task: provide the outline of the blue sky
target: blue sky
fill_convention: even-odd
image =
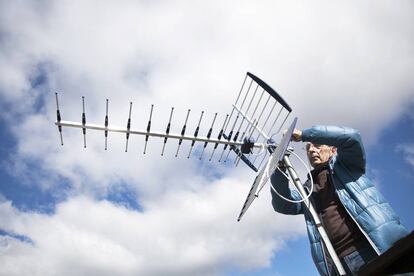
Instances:
[[[115,3],[96,1],[14,1],[0,2],[0,179],[0,275],[21,275],[31,273],[42,275],[137,275],[318,275],[311,259],[303,218],[277,214],[271,209],[269,193],[263,192],[239,223],[235,221],[255,175],[247,168],[185,158],[189,145],[182,145],[179,158],[174,158],[175,144],[168,142],[165,154],[161,157],[162,141],[150,139],[147,155],[142,155],[143,139],[131,137],[128,154],[124,152],[125,135],[109,134],[109,151],[103,151],[103,133],[88,131],[88,148],[84,149],[81,131],[64,129],[64,147],[60,146],[58,132],[54,123],[56,116],[54,92],[58,92],[63,120],[81,121],[81,96],[86,98],[87,122],[103,123],[106,97],[110,100],[110,124],[125,126],[129,102],[133,100],[132,127],[145,129],[150,105],[155,104],[152,130],[164,131],[171,107],[175,107],[171,131],[179,133],[188,108],[193,110],[187,125],[195,129],[201,109],[207,113],[200,129],[208,130],[215,111],[219,113],[217,126],[229,111],[246,72],[253,72],[277,90],[293,109],[294,116],[299,117],[298,128],[305,128],[315,124],[343,125],[360,129],[367,154],[367,173],[400,216],[403,224],[410,230],[414,229],[413,204],[411,197],[414,191],[414,86],[412,75],[414,68],[414,37],[413,6],[410,1],[373,1],[369,3],[322,1],[310,4],[291,1],[235,2],[129,1]],[[200,148],[195,148],[194,155],[200,154]]]

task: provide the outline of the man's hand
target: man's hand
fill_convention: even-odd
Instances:
[[[297,129],[294,129],[294,130],[292,134],[291,140],[295,141],[296,142],[300,142],[301,140],[302,135],[302,131]],[[287,129],[286,128],[283,132],[283,136],[287,133]]]
[[[302,131],[298,129],[294,129],[292,136],[292,140],[296,142],[300,142],[302,139]]]

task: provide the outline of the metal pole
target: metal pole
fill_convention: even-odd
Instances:
[[[305,200],[303,203],[308,209],[326,248],[337,270],[340,275],[347,275],[330,241],[319,217],[316,211],[313,206],[309,200]],[[292,165],[287,155],[285,155],[283,159],[285,165],[287,169],[291,179],[296,188],[299,192],[302,198],[306,198],[307,194],[300,180],[292,166]]]

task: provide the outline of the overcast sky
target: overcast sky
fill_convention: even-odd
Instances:
[[[303,218],[280,215],[272,211],[268,186],[240,223],[235,221],[256,174],[244,166],[234,168],[214,162],[200,161],[196,156],[187,160],[188,144],[184,144],[180,158],[174,158],[176,142],[167,144],[165,156],[160,156],[162,144],[153,138],[148,145],[148,154],[143,155],[143,137],[131,137],[127,154],[124,135],[109,134],[109,151],[104,151],[103,133],[88,132],[88,147],[84,150],[81,130],[64,129],[64,147],[60,146],[58,131],[54,124],[56,113],[54,93],[58,91],[63,120],[80,121],[82,109],[81,96],[85,96],[88,122],[102,124],[105,113],[105,98],[109,99],[110,124],[126,126],[129,102],[133,101],[132,126],[145,130],[151,104],[155,104],[152,129],[164,132],[171,107],[176,107],[171,130],[179,133],[188,108],[193,109],[188,124],[195,127],[200,112],[204,109],[206,118],[201,129],[207,131],[214,113],[218,112],[219,122],[229,112],[247,71],[258,75],[280,93],[293,109],[293,114],[299,118],[298,127],[305,128],[315,124],[345,125],[361,130],[368,156],[368,174],[401,216],[404,223],[410,230],[414,228],[414,219],[408,210],[414,208],[410,195],[414,193],[414,78],[414,3],[409,1],[93,1],[0,1],[0,165],[0,275],[279,275],[316,274],[310,256]]]

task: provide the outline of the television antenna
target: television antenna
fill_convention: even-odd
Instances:
[[[284,174],[295,186],[302,198],[300,202],[307,208],[313,219],[320,235],[340,275],[346,275],[338,257],[333,248],[317,214],[309,198],[311,194],[306,192],[290,161],[290,153],[297,157],[309,171],[304,161],[289,146],[290,141],[298,119],[294,118],[290,126],[279,142],[275,142],[272,138],[280,133],[292,111],[290,107],[282,97],[266,83],[254,74],[247,72],[239,92],[230,113],[225,116],[217,136],[213,136],[213,130],[219,114],[215,113],[206,136],[200,136],[200,125],[204,117],[204,111],[199,115],[198,123],[192,135],[187,133],[188,128],[187,123],[192,109],[187,110],[186,118],[179,134],[170,132],[174,110],[174,106],[171,109],[168,122],[165,131],[152,131],[152,118],[154,107],[152,103],[146,129],[136,129],[131,127],[132,101],[129,105],[129,114],[126,127],[122,127],[110,125],[108,111],[109,100],[106,99],[106,111],[103,124],[92,124],[86,122],[85,99],[82,95],[82,123],[62,120],[61,112],[59,106],[58,93],[56,93],[57,119],[55,124],[58,128],[61,143],[63,147],[63,127],[82,129],[84,149],[87,147],[86,132],[90,130],[104,131],[105,141],[105,150],[107,150],[108,132],[124,133],[126,138],[125,152],[127,152],[130,135],[145,136],[143,151],[145,155],[150,138],[163,138],[163,144],[161,153],[163,157],[167,141],[172,140],[178,141],[175,157],[177,157],[184,141],[189,141],[189,146],[187,158],[191,157],[195,143],[202,143],[202,150],[199,157],[201,161],[208,144],[213,148],[207,160],[211,161],[217,151],[221,151],[218,156],[218,162],[228,162],[231,152],[236,153],[233,162],[237,167],[241,159],[250,168],[258,173],[251,187],[237,220],[241,219],[268,181],[273,172],[279,168],[279,163],[283,163],[289,174]],[[289,200],[280,195],[271,184],[272,189],[285,200]]]

